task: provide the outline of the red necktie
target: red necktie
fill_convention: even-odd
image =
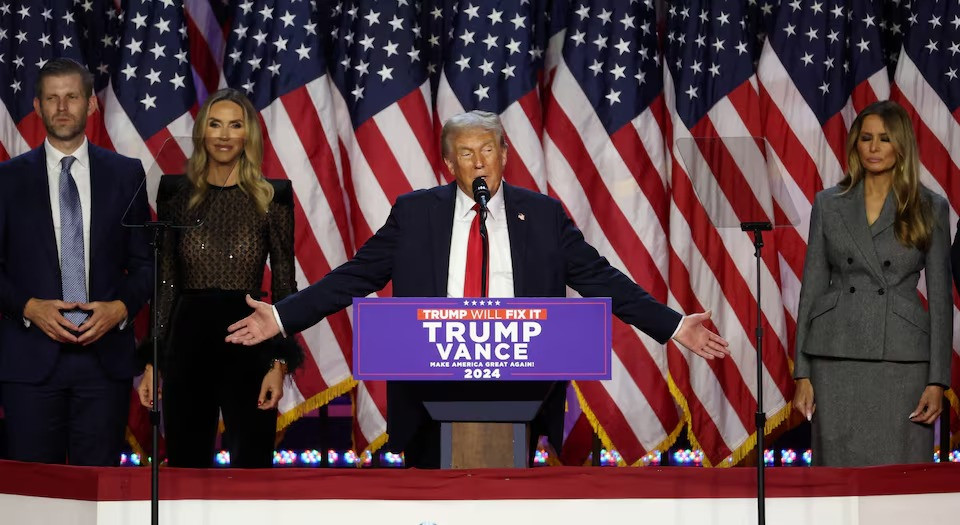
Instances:
[[[467,246],[464,289],[463,297],[487,297],[486,289],[481,290],[481,281],[483,249],[484,240],[481,236],[479,230],[479,204],[475,204],[473,208],[475,215],[470,227]]]

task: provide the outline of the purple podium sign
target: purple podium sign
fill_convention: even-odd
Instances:
[[[605,298],[354,298],[353,374],[360,380],[602,380],[611,378],[611,299]]]

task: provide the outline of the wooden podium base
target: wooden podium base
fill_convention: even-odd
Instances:
[[[512,423],[462,422],[453,422],[452,427],[452,454],[450,468],[457,469],[488,468],[511,468],[517,466],[518,458],[514,458],[518,450],[527,451],[527,436],[529,430],[527,425],[522,425],[524,430],[522,443],[516,443],[517,425]],[[525,465],[527,460],[524,456],[521,464]]]
[[[542,399],[514,401],[424,401],[424,405],[431,417],[440,423],[441,437],[440,464],[442,469],[503,468],[525,468],[529,466],[529,424],[539,411]],[[541,393],[546,398],[548,389]]]

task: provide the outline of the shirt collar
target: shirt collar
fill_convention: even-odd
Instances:
[[[46,160],[48,167],[59,169],[63,157],[68,156],[51,145],[48,138],[44,140],[44,145]],[[74,152],[70,153],[75,159],[75,163],[80,165],[89,169],[89,151],[87,138],[85,136],[83,141]]]
[[[475,203],[473,197],[466,194],[457,185],[455,209],[455,216],[465,218],[469,216],[472,220],[472,208]],[[503,183],[501,182],[500,188],[490,199],[487,204],[489,219],[498,220],[504,216]]]

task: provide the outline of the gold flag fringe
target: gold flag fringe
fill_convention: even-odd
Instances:
[[[577,396],[581,409],[586,416],[591,426],[603,445],[607,450],[611,450],[615,449],[612,441],[606,431],[604,430],[597,417],[585,399],[576,381],[571,381]],[[655,451],[664,452],[672,446],[678,438],[683,427],[683,421],[680,421],[677,425],[664,440],[648,451],[648,453]],[[630,466],[643,466],[643,458],[640,458]],[[618,466],[629,466],[622,458],[618,459]]]
[[[128,425],[125,429],[125,438],[129,445],[131,446],[133,453],[138,454],[140,457],[145,459],[147,457],[142,446],[136,437],[130,429]],[[143,461],[141,465],[148,465],[147,461]]]
[[[378,451],[388,440],[388,434],[384,432],[375,438],[365,447],[361,450],[357,452],[359,458],[361,458],[368,452],[372,454]],[[352,416],[355,423],[357,417],[356,392],[354,391],[351,395]],[[354,465],[358,468],[363,467],[363,461],[361,460]],[[354,440],[353,445],[354,450],[358,449],[355,441]]]
[[[960,399],[952,389],[946,389],[945,393],[952,407],[960,414]],[[953,449],[960,445],[960,431],[951,434],[950,441],[951,449]],[[949,406],[945,408],[949,411]]]
[[[385,431],[384,433],[382,433],[376,438],[366,447],[359,453],[358,457],[363,457],[368,451],[372,454],[377,452],[388,440],[388,435]],[[359,468],[363,466],[363,461],[358,461],[356,466]]]
[[[706,467],[717,467],[724,468],[733,466],[740,462],[756,445],[757,439],[756,431],[754,431],[725,458],[720,461],[717,465],[713,465],[709,458],[704,453],[702,464]],[[692,418],[688,403],[686,399],[673,380],[672,375],[667,376],[670,391],[681,408],[684,415],[684,420],[687,424],[687,437],[692,447],[696,449],[704,450],[697,440],[690,424]],[[791,404],[787,403],[773,415],[768,417],[764,427],[764,435],[768,434],[789,419]]]
[[[352,390],[359,383],[351,376],[337,384],[328,388],[304,401],[292,409],[280,415],[277,421],[277,432],[281,431],[300,418],[304,415],[327,404],[336,398]]]

